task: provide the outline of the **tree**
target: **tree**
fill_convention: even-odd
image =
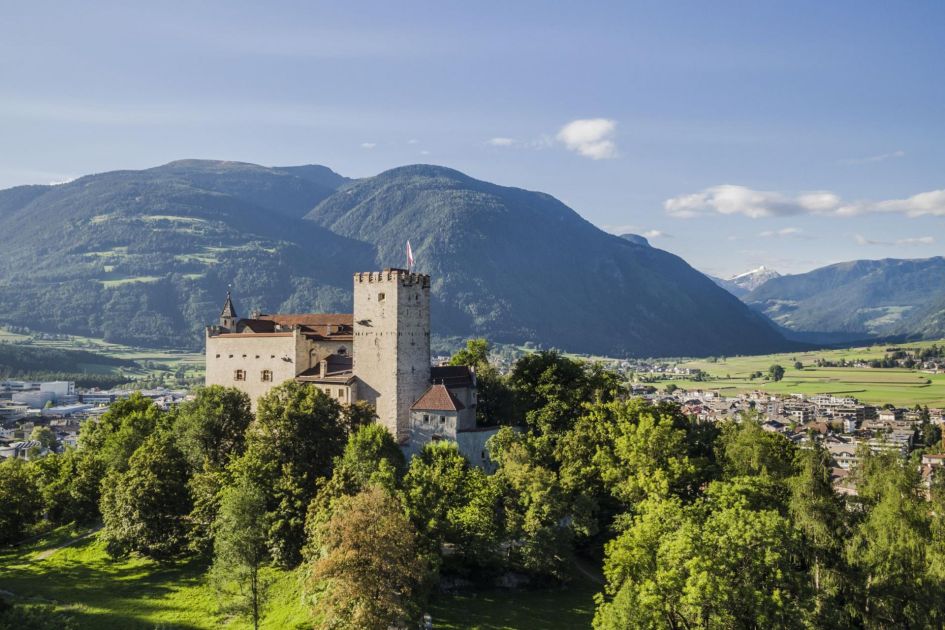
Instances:
[[[238,456],[243,453],[246,430],[252,420],[249,397],[239,390],[214,385],[197,389],[194,399],[183,403],[176,414],[174,425],[180,447],[193,470],[200,470],[206,460],[213,468],[223,468],[232,457]]]
[[[775,364],[770,366],[768,371],[768,375],[773,381],[777,382],[783,379],[785,373],[785,369],[781,365]]]
[[[490,344],[485,338],[468,339],[465,348],[458,351],[450,358],[450,365],[457,366],[467,366],[475,368],[477,371],[485,367],[489,366],[489,358]]]
[[[818,627],[840,627],[849,625],[843,607],[849,594],[844,592],[849,588],[849,578],[843,555],[843,541],[848,538],[847,515],[844,503],[834,491],[831,482],[830,456],[823,447],[815,443],[810,448],[799,450],[797,456],[797,474],[788,480],[790,491],[788,506],[790,515],[795,527],[802,537],[802,558],[807,569],[814,598],[813,614]]]
[[[748,414],[738,423],[731,422],[724,425],[717,446],[717,455],[725,473],[731,477],[765,474],[781,480],[786,479],[794,474],[795,445],[783,435],[767,431],[762,428],[757,414]]]
[[[450,361],[451,365],[468,366],[475,369],[477,385],[477,404],[476,408],[477,422],[480,426],[493,426],[501,424],[510,424],[514,421],[515,401],[514,394],[506,380],[489,361],[489,354],[491,347],[487,340],[480,338],[467,340],[466,347],[454,354]]]
[[[377,418],[375,407],[366,401],[356,401],[342,407],[342,420],[346,433],[349,435],[356,433],[360,428],[372,425]]]
[[[535,455],[534,438],[505,427],[492,437],[488,445],[491,457],[499,466],[493,478],[502,496],[501,505],[502,529],[508,542],[508,560],[517,568],[531,573],[562,578],[567,577],[566,569],[572,550],[573,530],[566,525],[571,507],[568,494],[562,488],[558,474],[543,463],[543,459]]]
[[[500,525],[498,515],[498,489],[495,483],[479,469],[471,467],[468,462],[459,452],[455,444],[446,441],[429,443],[412,461],[403,482],[403,497],[407,514],[432,552],[438,553],[443,543],[454,546],[461,560],[476,566],[488,566],[496,562],[499,545]]]
[[[254,628],[258,629],[260,616],[267,598],[268,585],[260,573],[267,560],[265,511],[266,507],[265,493],[249,481],[241,480],[223,491],[218,518],[215,525],[214,540],[214,557],[212,571],[216,585],[229,599],[232,605],[227,608],[251,616]]]
[[[306,588],[313,600],[313,610],[318,620],[316,627],[335,630],[387,630],[390,626],[405,627],[414,623],[419,614],[429,563],[419,547],[416,532],[405,515],[398,500],[381,488],[372,486],[354,496],[343,499],[328,522],[321,526],[317,534],[318,550],[310,565]]]
[[[802,362],[800,361],[795,361],[794,366],[795,370],[803,370],[804,366]]]
[[[744,501],[744,488],[730,487],[728,482],[712,482],[708,493],[719,500],[686,506],[676,497],[650,497],[639,505],[627,528],[606,547],[605,572],[607,579],[606,597],[599,598],[594,624],[598,630],[615,630],[631,627],[662,628],[720,628],[803,627],[807,618],[802,575],[793,567],[798,541],[789,521],[775,510],[755,509]]]
[[[282,567],[292,567],[299,562],[305,538],[305,521],[307,508],[318,487],[318,480],[330,478],[334,459],[343,451],[346,435],[341,405],[318,389],[305,384],[290,381],[274,388],[258,401],[256,421],[251,424],[247,432],[246,453],[233,467],[234,477],[244,476],[266,491],[269,520],[269,548],[274,561]]]
[[[32,431],[29,439],[37,441],[45,448],[55,451],[58,446],[58,441],[54,432],[47,426],[35,426]]]
[[[102,458],[108,468],[122,471],[126,469],[132,455],[145,440],[149,436],[158,428],[164,419],[162,413],[151,400],[143,397],[139,392],[135,392],[129,398],[119,400],[112,404],[97,422],[83,422],[80,432],[80,446]]]
[[[104,479],[101,509],[104,523],[102,535],[110,555],[119,556],[132,552],[158,559],[174,556],[182,550],[186,542],[188,526],[186,517],[193,507],[187,490],[188,472],[186,460],[171,439],[165,435],[155,434],[145,440],[132,456],[125,472],[114,470]]]
[[[213,530],[219,511],[222,493],[231,483],[231,476],[227,470],[215,469],[209,461],[205,461],[202,470],[193,473],[188,481],[188,491],[191,498],[193,507],[187,518],[190,526],[188,532],[188,549],[199,555],[209,554],[213,548]]]
[[[305,525],[308,544],[305,550],[306,557],[311,557],[313,549],[318,547],[317,532],[332,516],[336,503],[343,498],[356,495],[365,488],[373,485],[381,487],[392,493],[396,492],[406,469],[406,462],[402,451],[386,428],[378,423],[360,427],[348,440],[343,453],[336,461],[333,473],[330,479],[321,478],[317,481],[318,489],[314,498],[309,504]]]
[[[18,458],[11,458],[0,462],[0,531],[0,544],[7,544],[17,542],[23,538],[31,526],[39,521],[42,515],[43,504],[41,494],[27,463]]]
[[[855,528],[846,548],[847,561],[861,575],[863,594],[857,606],[867,627],[934,627],[938,606],[936,596],[941,595],[939,580],[928,572],[928,551],[933,547],[928,506],[921,492],[917,468],[893,454],[874,454],[864,451],[856,472],[858,484],[867,514]]]
[[[98,520],[101,516],[99,506],[101,494],[101,482],[107,472],[106,463],[102,458],[90,452],[84,451],[75,451],[75,461],[74,474],[71,480],[69,490],[73,517],[77,522],[86,523]]]
[[[517,415],[523,419],[527,430],[537,438],[534,444],[545,465],[551,465],[557,446],[557,442],[574,424],[581,415],[585,404],[593,402],[608,402],[616,398],[621,389],[621,380],[615,373],[605,370],[598,364],[588,364],[574,361],[555,351],[544,351],[523,357],[517,361],[507,381],[516,395]]]

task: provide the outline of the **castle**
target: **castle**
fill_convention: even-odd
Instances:
[[[443,439],[454,441],[473,464],[488,466],[484,443],[496,430],[479,430],[476,426],[476,372],[465,366],[431,366],[430,339],[430,276],[390,267],[380,272],[355,273],[353,281],[353,314],[254,314],[249,318],[239,318],[229,291],[217,325],[206,328],[206,384],[234,387],[248,394],[254,408],[258,399],[274,387],[291,379],[317,387],[342,404],[366,401],[376,409],[377,421],[386,427],[410,456],[428,442]]]

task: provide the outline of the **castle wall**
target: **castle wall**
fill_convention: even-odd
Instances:
[[[350,354],[352,350],[352,342],[320,340],[310,340],[301,335],[296,348],[295,358],[297,374],[314,367],[322,360],[344,348],[346,352]]]
[[[206,384],[237,388],[249,395],[254,411],[257,399],[265,394],[274,387],[296,376],[296,365],[297,335],[293,333],[277,333],[275,334],[257,334],[208,336],[206,346]],[[272,381],[262,381],[262,370],[272,371]],[[246,380],[235,380],[236,370],[244,370]]]
[[[359,379],[358,398],[375,405],[379,422],[387,427],[399,442],[407,441],[410,434],[410,407],[424,392],[429,385],[430,375],[430,276],[392,269],[381,272],[359,273],[354,275],[354,374]]]

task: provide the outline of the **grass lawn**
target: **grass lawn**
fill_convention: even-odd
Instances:
[[[74,618],[80,627],[95,630],[175,629],[190,630],[221,628],[242,629],[251,627],[246,619],[220,616],[216,591],[205,579],[206,565],[196,560],[161,564],[140,558],[113,560],[105,553],[104,544],[93,534],[69,546],[61,547],[88,532],[64,526],[21,548],[0,550],[0,589],[11,592],[17,599],[52,604],[57,610]],[[468,595],[438,596],[429,607],[436,628],[492,630],[508,629],[544,630],[588,628],[593,614],[593,594],[599,589],[587,580],[581,580],[566,588],[536,591],[490,591]],[[311,627],[311,617],[301,595],[298,573],[273,570],[268,574],[272,581],[270,598],[261,627],[273,630]]]
[[[16,598],[52,603],[59,610],[73,617],[81,628],[100,629],[175,628],[180,629],[247,628],[251,625],[245,619],[223,618],[218,614],[217,593],[204,577],[206,565],[196,560],[161,564],[138,558],[113,560],[105,552],[103,543],[94,535],[67,547],[55,549],[80,533],[69,527],[58,529],[36,542],[16,550],[4,550],[0,555],[0,589],[12,592]],[[262,627],[271,629],[309,627],[307,610],[302,602],[296,574],[292,572],[271,571],[272,584],[270,605]]]

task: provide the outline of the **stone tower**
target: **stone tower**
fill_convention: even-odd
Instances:
[[[219,323],[220,327],[228,330],[232,332],[236,332],[236,327],[238,319],[236,311],[232,301],[230,291],[227,291],[227,297],[220,316]]]
[[[411,273],[406,270],[389,268],[381,272],[358,273],[354,275],[353,336],[354,375],[358,378],[358,398],[374,405],[378,416],[378,422],[386,426],[400,443],[409,439],[409,419],[411,406],[430,386],[430,275]]]

